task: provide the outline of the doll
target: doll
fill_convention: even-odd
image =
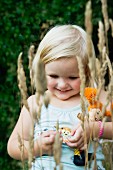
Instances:
[[[103,104],[99,101],[96,100],[97,90],[96,88],[88,87],[86,89],[85,87],[84,95],[87,100],[89,105],[88,108],[88,112],[89,120],[94,121],[102,121],[103,117],[108,116],[106,117],[111,117],[111,112],[109,110],[105,110],[105,112],[103,116],[102,114],[102,110]],[[111,106],[113,110],[113,102],[111,105]],[[99,118],[98,116],[99,114]],[[93,120],[92,118],[93,116]]]
[[[88,104],[88,115],[85,116],[88,121],[102,121],[103,118],[102,109],[103,104],[100,102],[96,100],[97,89],[95,88],[87,87],[86,89],[85,87],[84,95],[87,100]],[[85,155],[84,151],[80,151],[77,149],[75,149],[74,160],[73,159],[74,164],[80,166],[84,166],[85,164]],[[83,123],[84,119],[84,115],[82,113],[78,113],[78,116],[77,116]],[[106,110],[104,114],[104,116],[109,116],[109,117],[111,116],[111,112],[107,110]],[[88,161],[92,159],[93,159],[93,153],[88,153]],[[112,103],[112,107],[113,109],[113,105]]]

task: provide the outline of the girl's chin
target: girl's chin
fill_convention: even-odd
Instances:
[[[74,96],[70,96],[60,95],[56,95],[57,98],[61,100],[65,100],[64,101],[69,99]]]
[[[70,98],[62,98],[57,96],[57,98],[63,101],[65,101],[69,99]]]

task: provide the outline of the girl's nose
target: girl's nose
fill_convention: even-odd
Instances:
[[[59,78],[58,87],[61,89],[67,88],[67,83],[65,79],[61,78],[60,80]]]

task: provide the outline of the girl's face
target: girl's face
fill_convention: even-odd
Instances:
[[[78,67],[77,60],[74,58],[61,58],[46,64],[45,66],[46,76],[47,74],[48,89],[51,93],[59,99],[62,100],[66,100],[76,95],[80,92],[80,80]]]

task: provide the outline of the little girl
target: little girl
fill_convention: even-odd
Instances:
[[[74,25],[64,25],[62,26],[56,26],[48,32],[40,43],[33,62],[33,70],[36,75],[36,66],[40,58],[45,65],[45,69],[47,80],[47,91],[46,93],[51,95],[51,99],[48,108],[43,105],[41,110],[41,114],[39,122],[35,123],[34,130],[34,153],[35,160],[32,165],[32,169],[43,170],[54,170],[55,164],[53,153],[53,146],[55,138],[56,132],[56,126],[57,120],[59,123],[59,129],[65,129],[67,128],[71,130],[79,123],[79,119],[77,118],[77,114],[81,112],[80,95],[80,81],[78,65],[76,57],[77,56],[81,58],[85,69],[86,80],[86,86],[89,86],[91,77],[89,72],[88,65],[87,39],[86,32],[78,26]],[[18,146],[18,133],[24,141],[24,153],[23,158],[28,159],[29,138],[30,130],[32,127],[32,120],[30,115],[28,111],[24,106],[21,111],[19,118],[13,131],[9,139],[8,144],[8,151],[9,155],[15,159],[21,160],[21,154],[20,150]],[[84,166],[76,166],[73,162],[74,148],[77,148],[81,150],[84,149],[84,134],[82,128],[78,125],[75,133],[72,133],[72,138],[66,142],[62,144],[62,151],[61,162],[63,166],[63,170],[80,170],[84,169]],[[28,102],[31,113],[37,110],[36,95],[29,96]],[[102,161],[104,158],[99,146],[96,151],[97,165],[98,169],[103,170]],[[95,126],[97,135],[98,136],[99,131],[99,127],[98,122]],[[92,145],[89,146],[89,152],[93,153],[94,151]],[[87,138],[89,141],[90,132],[88,126],[87,131]],[[93,57],[95,56],[94,47],[91,41],[92,47],[92,53]],[[101,96],[102,102],[106,102],[102,100],[105,99],[105,92]],[[91,164],[91,169],[93,169],[94,163],[93,160]],[[43,150],[40,156],[40,148]]]

